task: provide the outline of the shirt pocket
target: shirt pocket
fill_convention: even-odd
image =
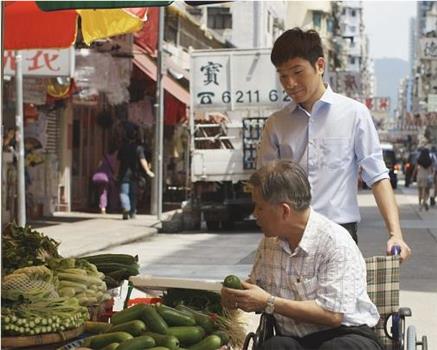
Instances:
[[[302,279],[298,282],[293,283],[294,285],[292,289],[294,290],[295,296],[297,300],[313,300],[316,298],[318,287],[318,282],[317,277],[309,277],[311,278],[306,278]]]
[[[346,161],[351,157],[350,150],[350,138],[339,137],[322,138],[320,143],[322,154],[321,165],[326,168],[337,169],[345,164]]]

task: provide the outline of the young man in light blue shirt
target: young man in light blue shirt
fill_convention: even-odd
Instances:
[[[399,212],[383,158],[377,132],[368,109],[362,104],[352,99],[335,93],[323,80],[326,64],[320,37],[315,30],[303,31],[299,28],[294,28],[283,33],[276,41],[272,50],[271,59],[277,70],[282,86],[293,101],[282,109],[269,117],[264,128],[258,152],[257,166],[260,167],[270,161],[277,159],[295,160],[306,170],[312,190],[312,208],[345,227],[357,242],[357,224],[360,219],[357,197],[357,188],[358,172],[361,167],[363,180],[371,187],[380,212],[384,219],[389,236],[386,249],[389,253],[393,245],[401,246],[401,260],[407,259],[412,252],[403,239],[399,221]]]

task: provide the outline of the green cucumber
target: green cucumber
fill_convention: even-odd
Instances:
[[[94,349],[99,349],[104,347],[112,343],[122,343],[129,340],[133,338],[132,335],[126,332],[115,332],[109,333],[101,334],[89,337],[85,339],[84,346],[86,347],[90,347]]]
[[[101,263],[117,263],[127,265],[133,264],[138,262],[138,256],[134,256],[126,254],[100,254],[98,255],[88,256],[82,257],[79,259],[84,259],[96,265],[96,264]]]
[[[134,320],[127,322],[123,323],[112,326],[111,327],[108,332],[124,331],[130,334],[134,337],[140,336],[146,329],[146,327],[143,321],[139,320]]]
[[[105,273],[110,273],[114,271],[122,269],[126,270],[132,275],[136,275],[140,274],[138,269],[139,267],[137,263],[132,264],[128,265],[125,265],[117,263],[113,263],[107,262],[109,263],[100,263],[96,264],[98,271]]]
[[[99,350],[114,350],[118,348],[119,347],[119,343],[112,343],[108,345],[101,349]]]
[[[235,289],[242,289],[240,278],[234,275],[229,275],[225,277],[223,284],[225,287]]]
[[[168,326],[166,322],[165,321],[156,310],[154,306],[148,305],[144,305],[144,309],[141,315],[141,319],[145,322],[147,329],[160,334],[167,334]]]
[[[210,335],[205,338],[196,344],[190,347],[189,346],[189,350],[215,350],[221,347],[221,339],[219,336],[215,335]]]
[[[144,312],[146,305],[142,304],[137,304],[133,306],[132,306],[114,314],[111,318],[111,323],[115,325],[135,320],[140,320],[142,315]]]
[[[170,307],[162,304],[156,306],[156,309],[169,326],[195,326],[196,322],[193,316],[189,316],[175,309]]]
[[[199,311],[194,310],[184,305],[181,304],[176,306],[176,309],[181,312],[183,312],[189,314],[193,316],[195,320],[197,325],[201,326],[206,332],[208,334],[212,333],[217,327],[216,326],[214,322],[211,318],[211,317]]]
[[[167,333],[167,334],[175,336],[180,342],[184,346],[189,346],[197,343],[205,336],[205,332],[203,328],[199,326],[180,326],[178,327],[169,327]]]
[[[156,345],[154,340],[151,336],[144,335],[127,340],[121,343],[117,349],[118,350],[142,350],[146,348],[151,348],[155,346]]]
[[[85,324],[85,332],[93,334],[98,334],[107,332],[111,326],[110,324],[106,322],[86,321]]]
[[[169,349],[170,350],[174,350],[179,349],[180,345],[180,343],[178,339],[174,336],[170,335],[164,335],[152,332],[145,332],[142,334],[150,336],[155,340],[156,345],[165,347]]]
[[[230,339],[230,337],[225,331],[217,330],[219,331],[215,331],[211,334],[219,336],[221,340],[221,345],[225,345],[229,343]]]

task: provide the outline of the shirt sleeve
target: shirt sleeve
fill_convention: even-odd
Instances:
[[[366,288],[366,282],[365,263],[360,254],[347,246],[339,246],[333,253],[325,264],[321,265],[320,271],[318,271],[319,287],[315,301],[322,308],[333,312],[344,313],[350,313],[355,310],[356,300]]]
[[[271,115],[268,119],[264,127],[259,145],[258,144],[257,157],[257,167],[258,169],[265,165],[269,162],[274,160],[279,159],[279,153],[278,149],[277,141],[275,141],[274,128],[274,119]]]
[[[362,169],[362,175],[363,179],[367,185],[371,186],[376,182],[382,179],[389,179],[388,170],[383,159],[382,150],[379,140],[378,134],[373,122],[369,111],[364,105],[360,105],[357,117],[357,124],[354,145],[358,164]]]
[[[257,281],[261,279],[262,273],[262,251],[264,250],[265,244],[265,239],[262,239],[260,243],[256,252],[255,262],[254,263],[252,267],[252,269],[248,277],[248,280],[253,284],[257,284]]]
[[[138,146],[136,151],[137,153],[138,160],[139,159],[146,159],[144,151],[144,148],[142,146]]]

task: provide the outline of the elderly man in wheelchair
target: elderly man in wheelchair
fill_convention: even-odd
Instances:
[[[265,234],[259,245],[255,262],[248,280],[242,283],[243,290],[222,288],[222,304],[229,309],[240,309],[247,312],[259,312],[263,313],[259,330],[254,341],[254,349],[290,350],[325,349],[345,350],[356,349],[385,349],[372,328],[380,321],[380,316],[376,307],[367,294],[366,263],[358,247],[346,230],[310,208],[311,192],[306,173],[297,163],[282,160],[266,165],[253,174],[249,181],[252,187],[252,195],[255,206],[254,212],[257,223]],[[274,325],[274,331],[266,325]]]

